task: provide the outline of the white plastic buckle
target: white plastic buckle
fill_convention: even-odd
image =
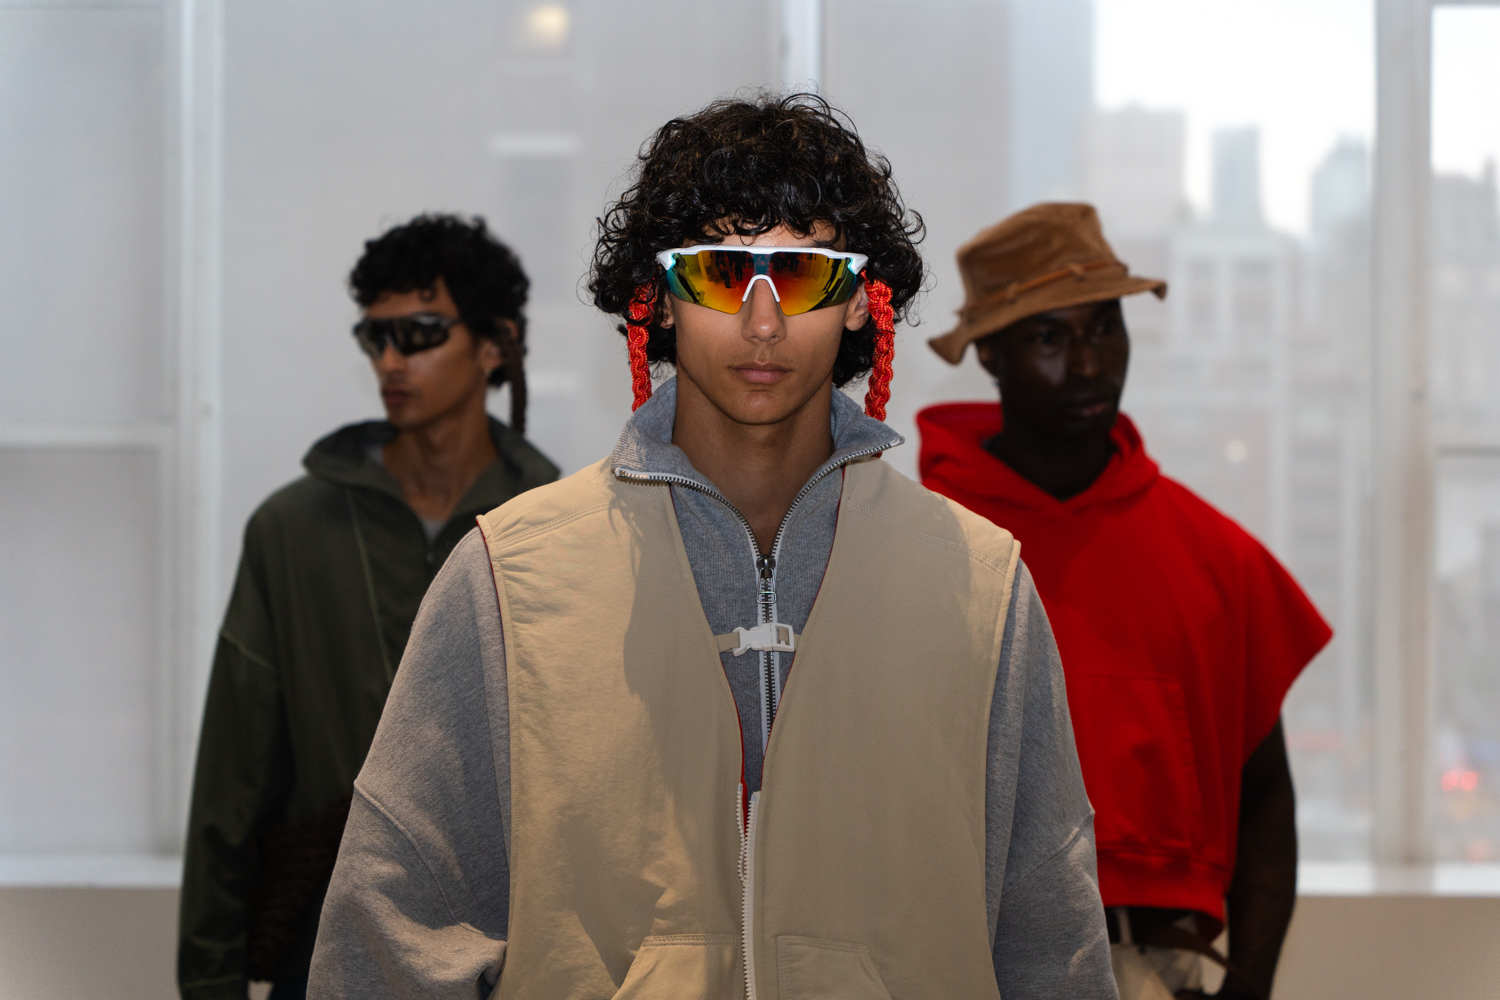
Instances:
[[[732,651],[736,658],[748,650],[786,652],[795,652],[795,635],[790,626],[775,622],[767,622],[748,629],[739,626],[732,631],[739,637],[739,645]]]

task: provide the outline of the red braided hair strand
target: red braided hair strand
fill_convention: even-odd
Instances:
[[[646,350],[648,335],[647,323],[654,314],[656,295],[655,281],[638,287],[628,307],[627,340],[629,361],[634,397],[632,411],[636,410],[648,400],[652,393],[651,375]]]
[[[865,402],[865,413],[876,420],[885,420],[886,406],[890,397],[890,385],[893,375],[894,333],[894,312],[891,303],[892,291],[886,283],[878,279],[870,279],[865,276],[870,313],[877,327],[873,365],[868,381]]]

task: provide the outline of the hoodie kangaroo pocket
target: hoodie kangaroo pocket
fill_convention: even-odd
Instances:
[[[784,1000],[892,1000],[874,964],[867,946],[849,942],[798,936],[778,936],[777,941],[778,994]]]
[[[646,936],[613,1000],[718,1000],[735,995],[741,989],[738,955],[738,936],[733,934]]]

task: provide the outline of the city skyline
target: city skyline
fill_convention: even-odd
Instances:
[[[1211,199],[1212,135],[1223,128],[1260,127],[1264,214],[1273,228],[1302,236],[1310,229],[1308,178],[1342,136],[1369,142],[1374,126],[1373,6],[1364,0],[1265,0],[1257,4],[1206,3],[1201,0],[1095,0],[1095,106],[1103,110],[1136,109],[1183,112],[1187,124],[1185,178],[1187,198],[1201,217],[1208,213]]]

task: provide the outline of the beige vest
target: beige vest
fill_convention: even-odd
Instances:
[[[847,466],[832,554],[791,671],[768,746],[762,787],[746,825],[739,798],[742,764],[738,714],[697,592],[666,486],[615,479],[605,462],[517,498],[482,518],[501,609],[508,669],[512,815],[509,944],[496,998],[536,1000],[635,998],[780,1000],[998,997],[991,956],[985,894],[985,801],[988,716],[1019,547],[1007,532],[914,484],[879,460]]]

